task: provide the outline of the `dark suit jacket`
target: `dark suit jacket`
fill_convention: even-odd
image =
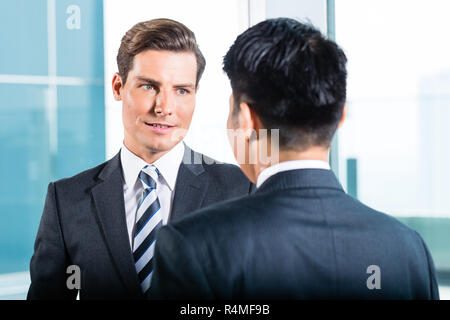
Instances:
[[[124,204],[122,168],[119,153],[114,158],[94,168],[81,173],[73,177],[50,183],[44,210],[38,232],[30,265],[31,283],[28,294],[28,299],[75,299],[77,291],[67,289],[66,282],[71,273],[65,273],[68,265],[78,265],[81,271],[80,299],[136,299],[143,298],[135,268],[128,236]],[[252,185],[236,166],[225,164],[214,164],[213,160],[193,151],[186,146],[183,162],[180,166],[177,178],[170,223],[178,220],[196,209],[224,200],[248,194]]]
[[[432,258],[422,238],[414,231],[393,218],[366,206],[345,193],[332,171],[319,169],[302,169],[281,172],[271,177],[251,195],[228,201],[201,210],[178,222],[160,229],[155,251],[155,265],[149,297],[159,299],[186,298],[226,299],[235,298],[339,299],[438,299],[438,290]],[[367,282],[373,285],[378,274],[381,289],[368,289]],[[368,266],[377,265],[381,272],[368,271]]]

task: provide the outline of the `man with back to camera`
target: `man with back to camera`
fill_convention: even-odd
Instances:
[[[35,251],[30,263],[31,283],[27,299],[75,299],[78,290],[70,290],[67,285],[70,274],[66,273],[68,266],[77,265],[80,271],[80,299],[140,299],[148,289],[152,277],[154,241],[157,229],[168,222],[175,221],[195,210],[218,201],[249,193],[251,184],[238,167],[226,164],[220,164],[190,149],[181,142],[188,129],[193,115],[198,84],[205,66],[205,60],[197,45],[194,33],[181,23],[167,19],[156,19],[137,24],[126,33],[122,40],[117,59],[119,73],[114,74],[112,86],[115,99],[122,102],[124,133],[123,147],[119,153],[109,161],[70,178],[50,183],[44,210],[35,244]]]
[[[155,269],[148,297],[156,299],[190,298],[213,299],[254,298],[315,299],[439,299],[432,258],[422,238],[414,231],[388,215],[371,209],[345,193],[328,164],[329,152],[332,136],[345,119],[346,79],[346,57],[342,50],[313,27],[287,18],[262,21],[239,36],[224,58],[224,70],[230,79],[232,90],[228,123],[228,129],[238,130],[240,137],[245,139],[246,158],[258,159],[253,163],[240,163],[241,168],[248,178],[258,186],[253,194],[204,208],[186,218],[159,230],[155,254]],[[279,129],[279,159],[265,165],[258,153],[265,144],[270,145],[273,141],[264,141],[261,129]],[[240,151],[232,140],[236,159]]]

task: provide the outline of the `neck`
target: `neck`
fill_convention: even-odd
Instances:
[[[125,140],[124,139],[124,144],[127,149],[134,154],[146,162],[146,163],[151,164],[153,163],[166,154],[171,150],[162,151],[149,149],[142,146],[135,145]]]
[[[280,150],[278,154],[278,159],[270,158],[270,161],[263,163],[259,161],[255,164],[251,165],[251,170],[252,182],[256,183],[257,178],[261,172],[265,169],[278,163],[289,161],[302,160],[320,160],[329,163],[329,148],[315,146],[302,151],[290,150]]]
[[[321,147],[312,147],[308,149],[303,151],[288,150],[284,151],[280,150],[279,155],[279,162],[298,160],[319,160],[327,162],[329,161],[329,149]],[[275,163],[277,162],[269,164],[272,165],[277,164]]]

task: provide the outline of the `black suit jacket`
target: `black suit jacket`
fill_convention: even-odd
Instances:
[[[28,294],[28,299],[75,299],[78,290],[68,290],[66,282],[71,273],[66,273],[68,265],[78,265],[81,271],[81,282],[80,299],[138,299],[143,298],[132,255],[126,224],[123,189],[123,176],[119,153],[114,158],[94,168],[81,173],[73,177],[50,183],[43,213],[35,243],[34,252],[30,265],[31,283]],[[170,223],[186,216],[192,211],[219,201],[248,194],[252,186],[237,166],[215,163],[212,159],[195,152],[185,146],[185,154],[177,176]]]
[[[242,298],[330,299],[439,299],[432,258],[422,238],[414,231],[393,218],[369,208],[345,193],[332,171],[319,169],[302,169],[281,172],[271,177],[251,195],[228,201],[201,210],[178,222],[160,229],[155,251],[155,265],[149,297],[159,299],[186,298],[219,299]],[[370,289],[378,276],[380,289]],[[374,265],[379,267],[379,272],[375,272],[370,268]]]

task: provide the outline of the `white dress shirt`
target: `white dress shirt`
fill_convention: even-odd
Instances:
[[[124,178],[123,187],[126,219],[129,238],[131,248],[133,248],[133,232],[136,221],[136,216],[138,205],[141,199],[143,188],[142,183],[137,179],[140,172],[148,163],[134,154],[123,145],[120,154]],[[156,194],[159,200],[161,209],[160,210],[162,216],[163,224],[167,224],[171,212],[175,186],[176,181],[180,165],[182,161],[184,153],[184,144],[180,142],[166,154],[157,160],[152,164],[158,169],[159,173],[156,190]]]
[[[257,189],[270,177],[274,175],[279,172],[291,170],[304,169],[323,169],[330,170],[329,163],[321,160],[294,160],[290,161],[284,161],[269,167],[263,170],[259,175],[257,179]]]

